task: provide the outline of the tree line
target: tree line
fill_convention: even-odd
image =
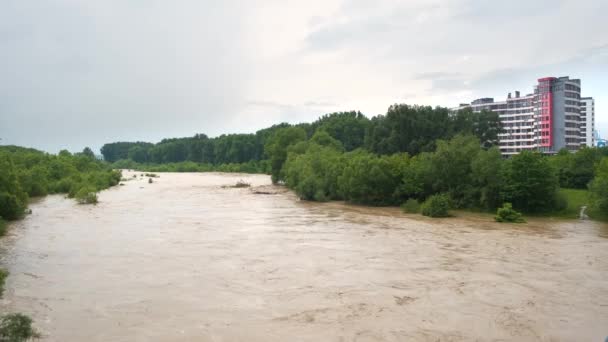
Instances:
[[[156,144],[141,142],[122,142],[106,144],[102,149],[103,158],[119,167],[134,168],[149,171],[225,171],[270,173],[274,183],[283,182],[297,192],[303,199],[320,201],[336,199],[371,205],[397,205],[411,200],[422,201],[436,194],[444,194],[455,208],[495,209],[506,203],[512,203],[513,208],[526,212],[543,212],[561,210],[569,203],[561,189],[590,189],[595,210],[608,212],[605,179],[608,149],[584,148],[574,154],[564,150],[551,157],[527,151],[508,159],[502,157],[497,147],[501,124],[497,114],[489,111],[474,112],[468,108],[454,112],[444,107],[415,106],[396,104],[389,107],[386,114],[369,118],[359,112],[340,112],[324,115],[314,122],[292,125],[283,123],[249,134],[233,134],[210,138],[202,133],[188,138],[166,139]]]
[[[147,142],[117,142],[105,144],[100,150],[105,160],[112,163],[122,160],[129,160],[141,164],[159,164],[189,162],[214,165],[229,164],[238,164],[267,159],[266,146],[269,140],[276,132],[285,128],[294,127],[302,130],[309,139],[318,131],[324,131],[341,143],[346,152],[362,148],[381,155],[405,152],[412,154],[434,150],[436,139],[447,139],[459,133],[465,132],[475,135],[485,144],[489,146],[496,143],[500,126],[500,122],[497,114],[487,111],[475,113],[468,109],[452,113],[446,108],[397,104],[390,107],[385,115],[379,115],[370,119],[357,111],[330,113],[311,123],[303,123],[295,125],[284,123],[260,130],[252,134],[228,134],[213,138],[203,134],[198,134],[192,137],[165,139],[155,144]]]

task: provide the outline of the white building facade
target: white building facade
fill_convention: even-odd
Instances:
[[[593,98],[581,98],[581,84],[580,80],[567,77],[547,77],[538,79],[534,92],[521,97],[519,90],[515,92],[513,97],[510,92],[505,101],[495,102],[493,98],[484,98],[476,100],[469,104],[462,104],[456,109],[470,108],[474,111],[488,110],[498,113],[501,121],[503,131],[499,135],[499,147],[502,155],[513,155],[525,150],[539,151],[545,153],[553,154],[564,148],[570,151],[577,151],[582,146],[594,146],[592,137],[590,142],[584,136],[589,128],[588,122],[594,122],[593,106]],[[587,101],[591,101],[590,108]],[[590,132],[595,128],[591,127]]]
[[[581,124],[580,126],[581,130],[581,146],[596,146],[595,135],[595,106],[594,99],[590,97],[583,97],[580,102],[581,108],[580,116]]]

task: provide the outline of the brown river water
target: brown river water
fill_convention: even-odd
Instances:
[[[98,206],[84,206],[59,196],[49,196],[32,204],[33,215],[12,224],[8,236],[0,241],[1,263],[11,271],[0,309],[30,314],[45,341],[604,341],[608,334],[608,226],[590,221],[534,219],[523,225],[497,224],[488,215],[460,214],[453,218],[435,219],[403,214],[396,208],[373,208],[334,203],[311,203],[298,200],[293,194],[270,186],[268,176],[209,173],[190,174],[163,174],[150,185],[144,177],[100,193]],[[241,179],[280,193],[271,195],[255,194],[249,188],[222,188]]]

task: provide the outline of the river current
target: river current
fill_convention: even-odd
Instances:
[[[61,196],[49,196],[31,203],[33,213],[20,221],[12,223],[8,235],[0,241],[1,263],[10,271],[1,310],[29,314],[46,341],[475,341],[603,341],[608,335],[608,225],[590,221],[530,219],[528,224],[497,224],[487,215],[461,214],[451,218],[435,219],[401,213],[398,208],[373,208],[337,203],[316,203],[300,201],[290,192],[270,185],[269,176],[211,173],[163,173],[150,184],[148,178],[125,172],[130,181],[100,193],[97,206],[81,205]],[[241,179],[252,184],[252,188],[229,188]]]

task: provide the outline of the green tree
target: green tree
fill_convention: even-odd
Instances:
[[[344,150],[342,143],[328,134],[326,131],[320,130],[314,134],[310,140],[310,142],[318,145],[328,147],[336,151],[340,152]]]
[[[288,147],[298,142],[306,140],[306,132],[304,129],[295,127],[289,127],[285,128],[282,128],[276,131],[266,144],[265,151],[269,158],[271,163],[271,177],[273,184],[283,180],[282,168],[287,158],[287,151]]]
[[[403,199],[399,190],[403,177],[403,171],[409,162],[409,158],[407,154],[397,154],[390,156],[379,156],[363,151],[355,151],[346,155],[344,170],[342,174],[338,178],[338,184],[339,192],[345,200],[355,203],[374,205],[393,205],[400,204]]]
[[[608,216],[608,157],[604,157],[601,161],[597,167],[596,171],[596,175],[593,181],[590,183],[589,188],[591,195],[591,199],[593,208],[604,214],[604,216]]]
[[[27,205],[28,197],[26,192],[22,188],[17,176],[17,172],[12,159],[9,155],[0,151],[0,179],[0,217],[9,220],[13,220],[19,218],[23,213]]]
[[[340,142],[346,151],[351,151],[355,149],[363,147],[365,139],[365,135],[368,128],[370,120],[359,112],[352,111],[350,112],[342,112],[327,114],[321,117],[310,125],[314,132],[325,131],[332,137]]]
[[[487,150],[481,150],[473,160],[471,166],[471,175],[474,189],[476,193],[474,197],[478,199],[476,205],[482,208],[489,209],[497,208],[500,204],[500,191],[502,183],[502,166],[503,160],[500,152],[498,148],[494,147]]]
[[[558,185],[557,177],[554,169],[549,163],[547,158],[538,153],[524,151],[519,154],[514,156],[506,162],[502,170],[503,185],[501,189],[501,196],[503,201],[512,203],[514,208],[526,212],[540,212],[550,210],[555,204]]]
[[[473,112],[471,108],[466,108],[456,112],[450,117],[453,125],[453,134],[471,134],[477,137],[484,148],[489,148],[498,145],[498,135],[501,131],[501,124],[499,116],[496,112],[485,110],[477,112]]]
[[[94,153],[89,147],[85,147],[82,152],[82,156],[83,155],[89,158],[95,158],[95,154]]]
[[[402,170],[403,178],[398,190],[403,198],[416,198],[422,200],[433,193],[434,178],[433,171],[433,153],[423,152],[411,158],[407,167]]]
[[[475,137],[471,135],[458,135],[449,141],[437,140],[437,148],[432,158],[432,167],[433,187],[434,193],[444,192],[448,194],[454,202],[457,207],[465,207],[473,205],[475,201],[472,171],[472,163],[481,150],[479,140]]]
[[[306,200],[322,201],[339,199],[337,184],[337,179],[342,172],[344,163],[342,161],[344,155],[337,150],[331,147],[315,144],[311,144],[305,153],[301,154],[290,152],[283,168],[285,176],[286,185],[295,190],[299,197]]]
[[[568,188],[586,189],[590,181],[594,178],[595,170],[602,157],[602,153],[601,149],[584,147],[575,153],[572,153],[565,149],[560,150],[558,154],[550,159],[551,164],[557,171],[561,187]]]

